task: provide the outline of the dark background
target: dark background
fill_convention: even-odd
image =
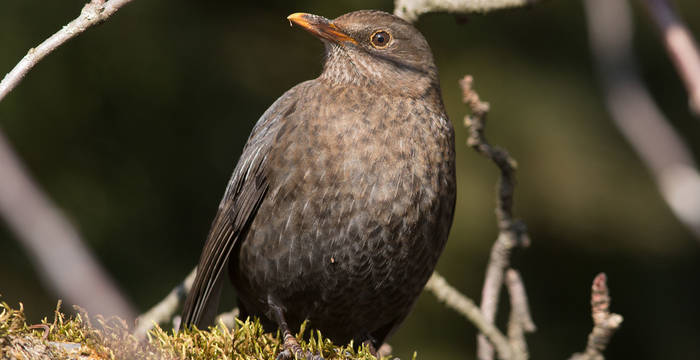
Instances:
[[[332,17],[361,8],[393,9],[391,1],[260,1],[256,2],[139,0],[127,6],[106,23],[83,34],[44,60],[0,105],[0,125],[36,179],[73,222],[131,301],[142,311],[161,299],[195,265],[211,220],[249,131],[263,111],[288,88],[319,73],[322,48],[320,42],[297,28],[290,29],[285,16],[299,10]],[[497,173],[493,165],[468,149],[457,80],[466,73],[475,75],[477,91],[492,105],[488,134],[493,142],[507,147],[520,163],[515,211],[528,223],[534,244],[513,259],[525,279],[538,332],[528,338],[534,358],[563,358],[583,349],[591,327],[589,297],[591,280],[600,270],[608,273],[613,300],[612,309],[626,318],[608,349],[609,358],[683,359],[700,358],[700,244],[674,217],[661,198],[647,170],[610,121],[592,68],[582,5],[577,1],[545,1],[534,7],[471,17],[461,26],[450,14],[423,15],[417,25],[431,44],[440,72],[446,106],[457,132],[458,194],[457,211],[450,240],[437,268],[456,287],[478,300],[489,249],[497,233],[493,211]],[[400,331],[391,340],[396,355],[408,359],[415,349],[423,360],[474,358],[476,329],[425,293]],[[0,5],[0,73],[8,72],[27,51],[78,15],[85,0],[1,0]],[[697,155],[700,150],[700,121],[689,114],[686,94],[645,11],[635,5],[635,44],[642,74],[658,103]],[[51,314],[58,297],[48,292],[7,226],[0,221],[0,291],[3,300],[15,305],[21,300],[34,321]],[[694,34],[700,37],[700,4],[693,0],[675,1]]]

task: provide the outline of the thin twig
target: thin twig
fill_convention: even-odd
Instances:
[[[675,12],[667,0],[644,0],[643,3],[645,4],[649,14],[654,20],[663,36],[663,40],[670,57],[675,65],[679,74],[685,85],[689,95],[689,101],[690,107],[696,116],[700,116],[700,54],[691,33],[687,27]]]
[[[462,89],[464,103],[470,108],[471,114],[465,118],[465,124],[469,129],[468,145],[484,156],[493,161],[500,169],[501,175],[499,182],[496,212],[499,230],[499,235],[492,248],[482,293],[481,306],[482,313],[489,322],[493,323],[497,309],[500,293],[503,284],[504,270],[510,266],[510,255],[514,247],[519,245],[526,246],[530,243],[524,223],[513,218],[512,209],[515,181],[516,161],[503,149],[491,146],[486,139],[484,134],[486,117],[489,110],[489,104],[480,100],[479,96],[472,88],[473,78],[467,75],[459,82]],[[491,345],[483,336],[479,334],[477,357],[482,360],[493,359],[493,349]]]
[[[395,0],[395,9],[394,14],[408,21],[413,22],[417,20],[419,16],[427,13],[434,12],[465,13],[484,13],[497,10],[524,6],[535,2],[538,0],[492,0],[488,1],[480,0]]]
[[[513,269],[506,270],[506,277],[505,281],[510,297],[511,310],[508,325],[508,336],[512,348],[518,352],[524,354],[524,359],[528,359],[529,355],[527,345],[525,338],[525,334],[535,332],[536,328],[530,314],[527,296],[523,282],[518,272]]]
[[[606,275],[600,272],[593,281],[591,299],[592,315],[594,327],[588,338],[586,350],[582,353],[576,353],[569,360],[603,360],[604,358],[602,354],[609,342],[612,336],[622,323],[623,319],[621,315],[609,312],[610,304],[610,299],[609,292],[606,281]]]
[[[583,2],[586,12],[590,43],[596,68],[604,89],[606,104],[614,123],[652,174],[659,190],[669,207],[684,225],[694,232],[696,238],[700,241],[700,172],[688,147],[656,105],[637,70],[632,45],[633,26],[631,13],[628,3],[624,1],[594,0],[587,0]]]
[[[485,318],[480,309],[472,300],[447,283],[445,279],[435,271],[431,277],[425,287],[426,290],[432,292],[438,300],[444,303],[448,307],[453,309],[473,323],[481,333],[485,335],[491,343],[493,343],[500,357],[504,359],[508,359],[512,357],[511,348],[508,339],[503,335],[499,329],[494,326],[493,322]]]
[[[5,76],[0,84],[0,102],[17,86],[31,69],[47,55],[69,40],[80,34],[92,26],[104,21],[112,15],[123,6],[133,0],[92,0],[84,6],[79,16],[36,47],[29,50],[28,52],[12,70]]]
[[[44,332],[42,336],[42,340],[48,339],[47,338],[50,332],[50,327],[46,324],[35,324],[27,327],[29,328],[27,329],[40,329],[44,330]]]
[[[137,323],[134,333],[138,338],[145,338],[146,333],[157,324],[161,324],[170,321],[173,315],[184,302],[186,297],[190,290],[196,275],[196,268],[194,268],[181,283],[171,290],[169,294],[162,300],[146,312],[138,316]]]

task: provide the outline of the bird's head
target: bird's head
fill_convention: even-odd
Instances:
[[[362,10],[349,13],[332,20],[320,16],[303,13],[296,13],[289,16],[290,22],[303,28],[322,40],[326,47],[326,55],[323,72],[320,78],[336,83],[353,83],[366,86],[374,84],[412,93],[418,96],[428,88],[438,84],[437,71],[429,45],[420,32],[411,24],[389,13],[371,10]]]

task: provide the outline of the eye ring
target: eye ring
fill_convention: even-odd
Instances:
[[[387,47],[391,41],[392,37],[390,33],[385,30],[376,30],[370,37],[370,42],[373,47],[378,49],[382,49]]]

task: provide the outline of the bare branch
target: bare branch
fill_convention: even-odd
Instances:
[[[92,0],[84,6],[79,17],[75,19],[61,29],[36,47],[29,50],[28,52],[12,70],[5,76],[0,84],[0,102],[17,86],[31,69],[47,55],[66,42],[80,34],[90,27],[104,21],[112,15],[123,6],[133,0]]]
[[[128,320],[133,319],[135,314],[129,302],[123,298],[116,285],[95,259],[91,251],[84,246],[84,241],[63,214],[39,188],[31,178],[10,146],[5,137],[0,130],[0,198],[0,214],[6,221],[22,245],[30,255],[45,285],[71,304],[78,304],[93,313],[106,315],[116,315]]]
[[[597,70],[604,87],[606,104],[615,124],[651,172],[662,196],[675,215],[700,239],[700,173],[687,146],[655,104],[637,71],[632,48],[632,19],[628,3],[621,1],[596,0],[587,0],[583,2],[587,15],[589,37]]]
[[[689,95],[689,101],[690,107],[696,116],[700,116],[700,55],[696,44],[690,32],[687,27],[677,15],[667,0],[643,0],[648,12],[657,25],[663,37],[664,44],[684,83]]]
[[[494,321],[503,282],[504,272],[510,265],[510,255],[514,247],[519,245],[526,246],[530,243],[524,223],[514,219],[512,215],[513,194],[515,183],[515,170],[517,165],[514,159],[503,149],[491,146],[486,139],[484,134],[486,117],[489,110],[489,104],[480,100],[479,95],[472,89],[473,77],[465,76],[460,82],[463,94],[463,101],[470,108],[471,114],[465,118],[465,124],[469,129],[468,145],[495,163],[501,171],[501,176],[499,181],[496,213],[499,227],[499,235],[492,248],[482,293],[481,308],[485,318],[490,322]],[[483,336],[479,335],[477,357],[482,360],[493,359],[493,348]]]
[[[84,245],[78,233],[57,208],[41,191],[25,170],[2,133],[0,133],[0,168],[4,170],[0,174],[0,212],[25,248],[30,253],[46,285],[69,302],[79,304],[91,312],[106,315],[117,315],[129,321],[134,318],[134,312],[131,306],[121,295],[114,283],[95,260],[93,255]],[[16,87],[30,70],[47,55],[66,42],[92,26],[105,20],[131,0],[93,0],[84,6],[79,17],[74,20],[36,47],[29,50],[27,54],[0,82],[0,101]]]
[[[137,323],[134,333],[138,338],[143,339],[148,331],[153,328],[155,324],[161,324],[170,321],[173,316],[185,300],[190,290],[196,275],[196,268],[194,268],[181,283],[171,290],[169,294],[161,301],[146,312],[138,316]]]
[[[595,277],[592,287],[591,302],[594,327],[588,338],[586,350],[582,353],[576,353],[569,360],[603,360],[604,358],[602,354],[614,333],[619,327],[624,319],[621,315],[609,312],[610,302],[609,291],[606,282],[606,276],[603,272]]]
[[[410,22],[416,21],[420,15],[432,12],[465,13],[484,13],[496,10],[524,6],[533,3],[538,0],[395,0],[395,9],[394,14]]]
[[[510,302],[511,308],[510,317],[508,325],[508,337],[512,347],[517,352],[524,354],[524,360],[529,357],[527,345],[525,338],[525,333],[531,333],[537,330],[530,314],[527,296],[523,282],[518,272],[513,269],[506,270],[506,278],[505,282],[510,296]]]
[[[470,299],[446,282],[444,278],[436,272],[434,272],[425,287],[426,291],[431,291],[437,299],[463,316],[476,326],[479,331],[494,345],[501,358],[506,359],[510,359],[512,355],[511,347],[508,340],[492,322],[485,318],[478,306]]]

